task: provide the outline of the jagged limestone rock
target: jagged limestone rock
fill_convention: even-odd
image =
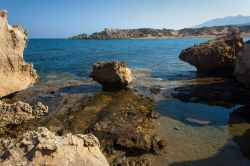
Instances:
[[[2,166],[17,165],[42,165],[65,166],[77,165],[86,166],[107,166],[109,165],[107,161],[103,155],[100,150],[100,146],[99,142],[97,138],[91,134],[84,135],[80,134],[75,135],[69,134],[65,136],[58,136],[51,132],[46,128],[40,127],[34,131],[30,131],[24,134],[18,138],[12,139],[5,139],[7,138],[0,139],[0,163]]]
[[[21,90],[25,89],[33,84],[38,80],[38,76],[36,72],[33,68],[33,65],[24,61],[23,58],[23,52],[28,40],[27,33],[21,26],[17,25],[12,26],[8,24],[7,17],[7,10],[0,10],[0,97],[2,97]]]
[[[8,104],[0,100],[0,136],[7,134],[12,128],[14,126],[19,125],[28,121],[32,119],[39,118],[45,115],[48,111],[48,107],[39,102],[37,105],[31,106],[29,104],[19,101],[13,104]]]

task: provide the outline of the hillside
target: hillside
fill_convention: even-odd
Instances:
[[[194,26],[194,28],[210,27],[214,26],[218,26],[233,25],[243,25],[248,24],[249,26],[250,22],[250,16],[245,16],[240,15],[236,16],[230,16],[222,18],[218,18],[207,21],[199,25]]]
[[[216,26],[212,27],[194,28],[187,28],[179,30],[165,29],[153,29],[149,28],[135,29],[117,29],[107,28],[100,32],[96,32],[90,35],[84,33],[76,36],[70,37],[70,39],[99,39],[97,40],[105,39],[120,39],[141,38],[188,38],[195,37],[199,38],[206,37],[218,37],[227,34],[237,28],[242,32],[242,36],[246,37],[250,37],[250,25],[245,25],[247,26]]]

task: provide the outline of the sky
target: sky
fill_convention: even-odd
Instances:
[[[10,24],[18,24],[28,30],[30,38],[64,38],[83,33],[91,33],[101,31],[105,28],[160,28],[179,29],[193,26],[204,22],[211,19],[228,16],[235,16],[240,14],[246,16],[250,16],[250,0],[0,0],[0,9],[8,9],[8,19]]]

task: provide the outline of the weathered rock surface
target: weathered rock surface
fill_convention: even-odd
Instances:
[[[90,75],[93,79],[102,85],[104,89],[107,88],[107,89],[112,88],[116,89],[117,88],[123,88],[127,86],[128,84],[132,82],[132,77],[131,70],[126,63],[125,63],[121,61],[102,61],[104,62],[100,62],[93,65],[93,70]]]
[[[157,135],[156,131],[156,127],[153,120],[154,119],[159,117],[159,113],[157,112],[153,101],[146,97],[140,97],[128,91],[127,93],[117,92],[114,97],[110,102],[97,116],[96,120],[90,126],[86,131],[92,133],[97,136],[100,140],[103,150],[107,156],[110,162],[118,164],[120,162],[116,160],[123,157],[121,156],[130,156],[139,157],[146,153],[154,153],[163,147],[163,143],[161,138]]]
[[[107,166],[109,165],[107,161],[103,155],[100,150],[100,146],[99,142],[97,138],[91,134],[86,135],[78,134],[76,135],[68,134],[65,136],[58,136],[51,132],[47,128],[41,127],[36,130],[28,132],[18,138],[14,139],[0,139],[0,151],[1,155],[0,160],[1,165],[5,166],[14,165],[42,165],[65,166],[77,165],[86,166]]]
[[[250,41],[247,41],[245,45],[243,50],[239,52],[239,53],[236,59],[236,64],[234,73],[236,77],[237,80],[244,84],[249,85],[250,85]]]
[[[43,116],[48,112],[48,107],[43,105],[42,103],[38,103],[38,104],[34,106],[30,106],[29,104],[21,102],[20,101],[13,104],[8,104],[2,101],[0,101],[0,136],[4,134],[7,134],[9,131],[10,130],[17,125],[21,124],[28,121],[29,120],[42,117]]]
[[[156,125],[154,119],[159,116],[159,112],[157,112],[154,101],[147,97],[140,95],[136,92],[131,90],[119,90],[121,91],[107,92],[103,92],[93,96],[85,97],[75,103],[76,99],[72,96],[69,96],[66,101],[64,98],[64,108],[55,113],[51,113],[38,121],[35,119],[24,124],[13,128],[10,135],[14,137],[21,135],[26,132],[36,130],[36,127],[43,126],[49,129],[50,131],[58,133],[60,135],[65,135],[69,133],[76,134],[87,133],[85,134],[91,133],[95,135],[100,141],[102,151],[111,165],[117,165],[126,162],[131,163],[143,161],[145,160],[144,154],[149,154],[153,155],[159,152],[163,145],[163,141],[159,138]]]
[[[33,84],[38,80],[38,76],[36,72],[33,68],[33,64],[27,63],[23,60],[23,52],[28,40],[27,33],[23,28],[18,25],[14,25],[12,26],[8,24],[7,19],[7,10],[0,10],[0,97],[5,96],[18,91],[25,89]]]
[[[238,32],[234,31],[226,36],[212,40],[202,44],[193,46],[193,47],[183,50],[179,57],[182,60],[187,62],[196,67],[198,71],[205,72],[227,72],[232,73],[234,69],[235,66],[236,56],[240,50],[244,45],[244,41],[243,40],[240,36]]]

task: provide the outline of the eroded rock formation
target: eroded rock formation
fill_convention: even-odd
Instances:
[[[29,120],[42,117],[43,116],[48,112],[48,107],[43,105],[42,103],[38,103],[37,105],[31,106],[29,104],[21,102],[20,101],[13,104],[8,104],[2,101],[0,101],[0,135],[3,135],[8,133],[12,128],[12,127],[26,122]]]
[[[132,82],[132,77],[131,70],[125,62],[119,61],[103,61],[105,62],[100,62],[93,65],[93,70],[90,75],[93,79],[102,85],[104,89],[118,89],[126,87],[128,84]]]
[[[38,80],[38,76],[36,72],[33,68],[33,65],[24,61],[23,58],[23,52],[28,40],[27,33],[23,28],[18,25],[14,25],[12,26],[8,24],[7,17],[7,10],[0,10],[0,97],[8,95],[17,91],[25,89],[33,84]]]
[[[244,84],[249,85],[250,85],[250,41],[247,41],[245,45],[243,50],[240,52],[239,53],[236,59],[236,64],[234,73],[236,77],[237,80]]]
[[[235,66],[236,56],[240,50],[244,45],[244,41],[240,35],[237,31],[235,31],[230,34],[226,36],[212,40],[202,44],[193,46],[193,47],[183,50],[179,57],[182,60],[187,62],[196,67],[198,71],[205,72],[223,72],[232,73],[234,69]]]
[[[103,155],[100,150],[100,146],[99,142],[97,138],[91,134],[86,135],[78,134],[76,135],[68,134],[65,136],[58,136],[51,132],[47,128],[41,127],[36,130],[28,132],[24,134],[20,137],[15,139],[0,139],[0,153],[1,155],[0,162],[2,166],[17,165],[42,165],[65,166],[77,165],[86,166],[107,166],[109,165],[107,161]]]

